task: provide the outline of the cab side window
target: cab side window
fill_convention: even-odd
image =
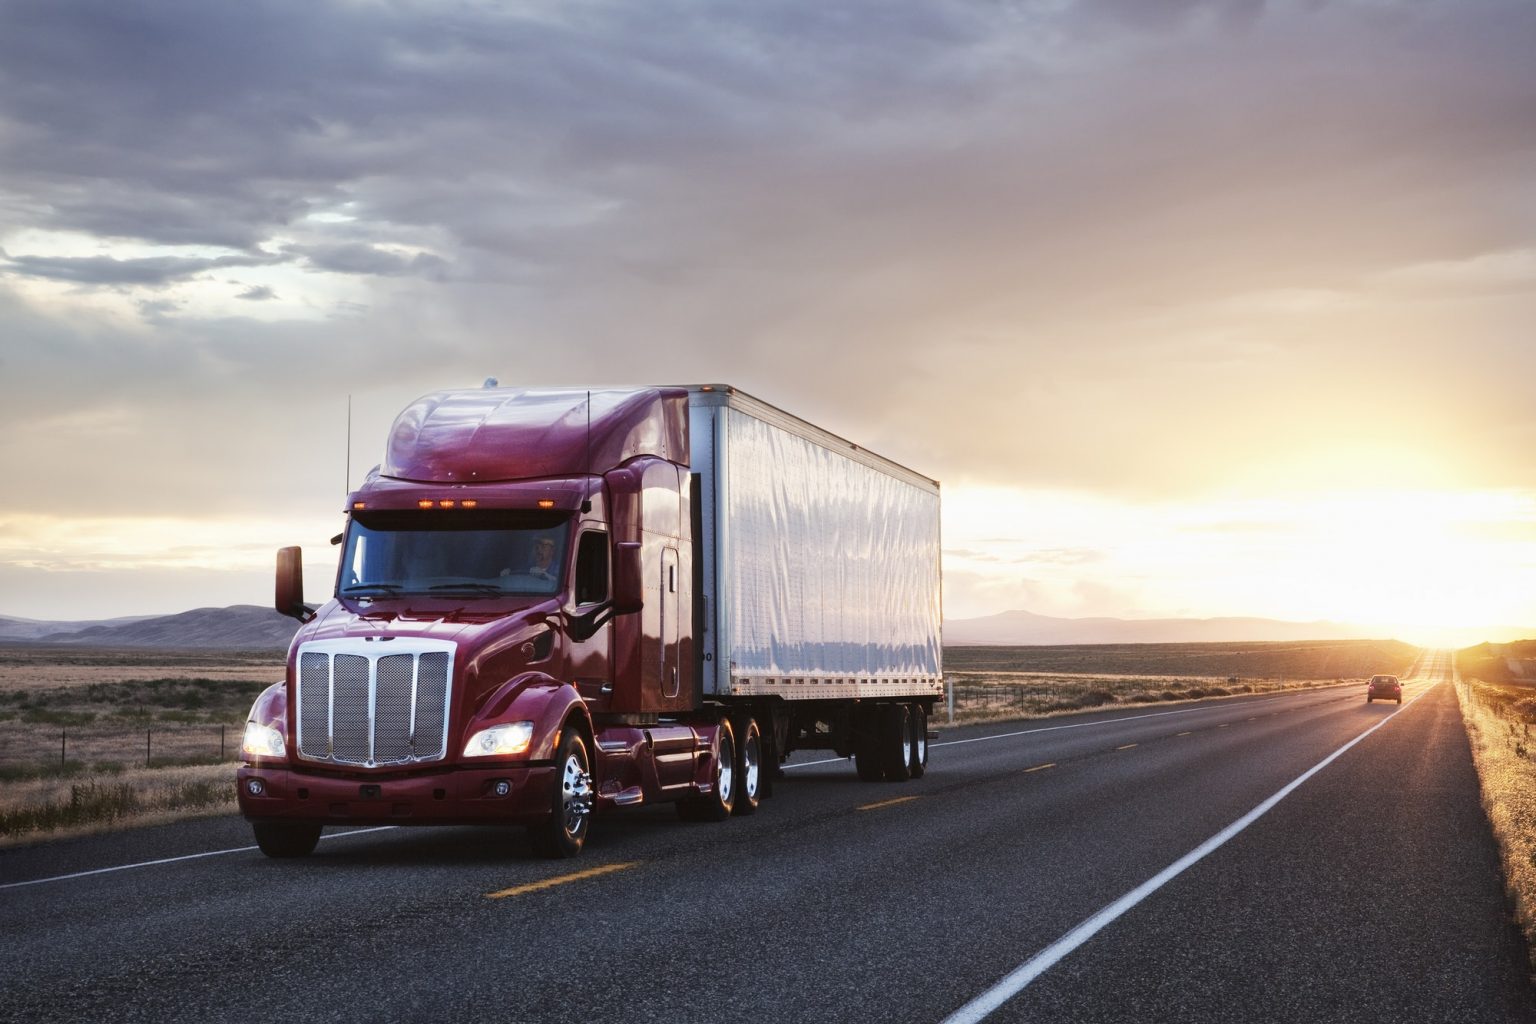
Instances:
[[[578,605],[597,603],[607,599],[609,589],[608,534],[598,531],[589,531],[582,534],[579,540],[575,573],[575,600]]]

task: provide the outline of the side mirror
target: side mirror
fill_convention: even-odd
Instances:
[[[642,545],[638,542],[626,541],[615,544],[613,568],[613,597],[612,606],[615,614],[627,614],[640,611],[643,607],[643,578]]]
[[[294,618],[306,623],[314,617],[314,611],[306,606],[303,601],[304,594],[301,547],[286,547],[278,550],[276,565],[275,609],[282,614]]]

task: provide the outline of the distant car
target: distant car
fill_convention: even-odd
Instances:
[[[1395,699],[1398,704],[1402,704],[1402,687],[1399,678],[1394,675],[1379,674],[1371,677],[1368,685],[1367,700],[1368,704],[1378,698],[1383,699]]]

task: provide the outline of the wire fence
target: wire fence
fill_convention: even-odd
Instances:
[[[68,771],[82,769],[111,770],[134,767],[151,767],[224,762],[238,758],[244,725],[156,725],[142,728],[86,725],[0,729],[0,777]]]

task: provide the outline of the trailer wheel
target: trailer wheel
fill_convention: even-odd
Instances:
[[[754,814],[760,804],[762,775],[762,735],[756,720],[750,717],[738,720],[736,730],[738,738],[736,745],[736,791],[734,813],[743,816]]]
[[[909,714],[909,720],[912,739],[909,766],[910,777],[914,779],[921,778],[925,772],[928,756],[927,723],[927,713],[922,704],[911,704]]]
[[[905,704],[886,704],[882,709],[881,746],[884,752],[884,774],[887,781],[900,782],[910,779],[913,745],[908,708]]]
[[[685,821],[723,821],[732,814],[738,797],[736,771],[737,759],[735,738],[729,720],[723,718],[719,724],[718,756],[714,758],[712,792],[688,797],[678,803],[678,813]]]
[[[579,854],[589,833],[594,794],[590,770],[591,764],[585,741],[580,733],[573,729],[567,729],[562,737],[555,760],[556,774],[551,795],[551,815],[545,822],[529,827],[529,836],[536,854],[550,858],[571,858]]]
[[[321,825],[302,822],[269,822],[259,821],[252,823],[256,842],[263,853],[270,858],[297,858],[307,856],[314,851],[322,830]]]
[[[853,740],[855,764],[859,779],[868,782],[880,781],[885,775],[885,756],[883,748],[882,709],[876,706],[855,714]]]

